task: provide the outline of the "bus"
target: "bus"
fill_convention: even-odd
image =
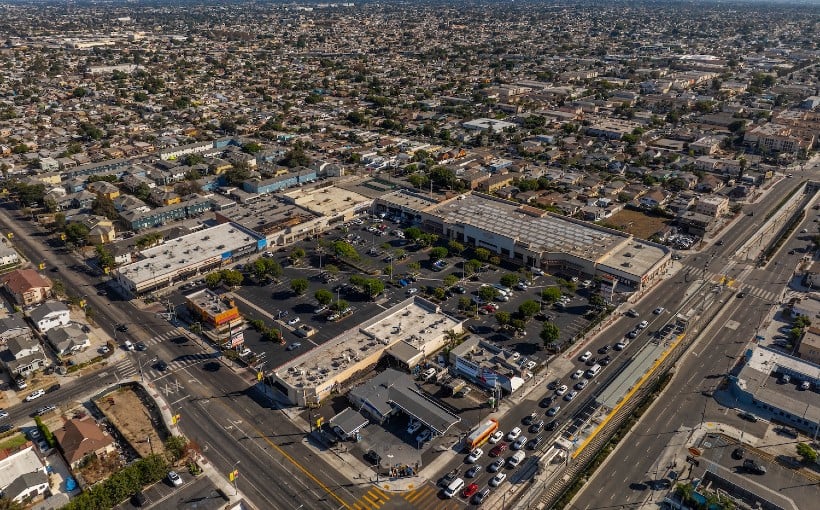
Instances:
[[[484,444],[494,432],[498,430],[498,421],[490,417],[471,432],[466,441],[467,450],[472,450]]]

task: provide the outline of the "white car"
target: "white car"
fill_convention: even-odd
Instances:
[[[25,401],[28,402],[32,401],[45,395],[45,391],[41,389],[39,389],[25,397]]]
[[[183,482],[180,476],[174,471],[169,471],[167,476],[169,481],[176,487],[182,486]]]
[[[560,387],[556,389],[555,393],[557,394],[555,395],[561,396],[565,394],[568,390],[568,389],[567,385],[561,385]]]
[[[579,359],[581,362],[585,362],[589,359],[591,358],[592,354],[590,351],[586,351],[581,355]]]
[[[638,326],[639,329],[645,329],[649,325],[648,321],[644,320],[639,323]]]
[[[615,350],[620,351],[624,349],[626,347],[627,343],[625,341],[621,341],[617,343],[616,343],[614,347]]]
[[[489,482],[489,486],[490,485],[494,487],[498,487],[506,478],[506,473],[502,472],[498,472]]]
[[[300,318],[298,317],[293,317],[292,319],[288,320],[287,324],[292,326],[297,324],[300,322]]]
[[[489,442],[491,444],[495,444],[499,442],[504,436],[504,434],[502,431],[498,430],[490,437]]]
[[[578,393],[576,390],[572,390],[574,391],[571,391],[564,396],[564,400],[566,401],[570,401],[573,400]]]
[[[665,310],[665,308],[663,307],[659,307],[653,310],[654,315],[655,314],[658,315],[664,312]]]
[[[419,292],[419,289],[417,288],[409,288],[411,289],[407,289],[406,294],[409,295],[413,295]]]
[[[0,419],[5,418],[9,416],[8,412],[2,409],[0,409]]]
[[[534,361],[528,361],[526,364],[526,368],[531,371],[532,370],[536,367],[537,363]]]
[[[515,450],[519,450],[523,448],[529,439],[527,437],[522,435],[511,445],[511,449]]]
[[[471,464],[477,462],[483,455],[483,450],[479,448],[476,448],[469,454],[466,460],[466,462]]]
[[[573,379],[579,379],[583,374],[583,370],[578,370],[572,374],[571,377]]]
[[[507,435],[507,440],[509,441],[513,441],[517,439],[521,434],[522,430],[518,427],[514,427]]]

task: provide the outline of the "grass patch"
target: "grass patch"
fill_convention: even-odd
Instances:
[[[24,434],[20,433],[15,435],[4,440],[0,441],[0,451],[13,449],[17,449],[28,441]]]

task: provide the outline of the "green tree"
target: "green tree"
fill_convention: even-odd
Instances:
[[[510,326],[516,330],[517,331],[524,331],[526,327],[526,324],[524,320],[518,319],[512,319],[510,322]]]
[[[70,223],[65,228],[64,232],[66,236],[66,242],[76,245],[83,246],[86,244],[89,231],[88,227],[81,223]]]
[[[100,196],[92,202],[92,213],[103,216],[110,220],[115,221],[119,218],[119,214],[112,200],[105,196]]]
[[[256,142],[248,142],[242,145],[242,151],[249,154],[254,154],[259,152],[262,150],[262,146]]]
[[[552,304],[556,302],[561,298],[562,294],[560,288],[552,286],[546,288],[542,290],[541,294],[541,298],[548,303]]]
[[[417,227],[409,227],[404,230],[404,234],[407,239],[411,241],[415,241],[424,233]]]
[[[222,280],[222,271],[218,271],[207,274],[204,279],[207,286],[212,289],[216,287],[221,284]]]
[[[385,285],[383,281],[377,278],[370,278],[372,279],[367,279],[364,286],[370,298],[373,299],[384,291]]]
[[[172,463],[178,461],[184,457],[188,445],[188,441],[185,437],[177,435],[173,435],[167,439],[165,443],[165,449],[170,455]]]
[[[433,290],[433,294],[436,299],[441,300],[445,299],[446,297],[446,292],[444,288],[442,287],[437,287]]]
[[[494,299],[497,294],[497,290],[492,287],[488,286],[484,286],[479,289],[478,293],[479,297],[486,301],[490,301]]]
[[[95,251],[97,255],[97,260],[98,264],[101,268],[105,268],[112,269],[115,265],[115,260],[113,255],[103,244],[99,244],[95,247]]]
[[[546,322],[543,326],[542,330],[539,335],[543,342],[545,346],[555,342],[559,339],[560,335],[560,330],[555,324],[550,322]]]
[[[475,256],[480,262],[485,263],[490,259],[491,253],[488,249],[478,247],[473,250]]]
[[[459,256],[465,251],[465,247],[462,243],[452,240],[448,242],[447,248],[450,253],[454,253],[455,255]]]
[[[340,240],[338,240],[333,243],[332,249],[336,257],[343,259],[358,260],[360,256],[356,249],[350,243]]]
[[[453,274],[447,274],[443,279],[443,283],[445,287],[451,287],[457,283],[459,279],[458,277]]]
[[[461,310],[466,310],[470,309],[473,305],[470,299],[471,298],[464,297],[460,297],[458,301],[458,309]]]
[[[339,300],[332,304],[331,307],[333,310],[340,311],[347,309],[349,306],[349,302],[343,299],[339,299]]]
[[[302,278],[298,278],[291,281],[291,289],[295,294],[300,295],[304,294],[309,287],[309,283],[307,279]]]
[[[517,312],[526,319],[528,319],[536,315],[540,310],[540,305],[538,302],[531,300],[527,300],[520,304]]]
[[[518,283],[520,279],[518,275],[514,273],[509,273],[502,276],[500,280],[501,285],[511,288]]]
[[[441,260],[447,257],[448,253],[447,248],[441,247],[436,247],[431,249],[429,253],[429,257],[431,261],[436,261]]]
[[[244,279],[244,277],[240,271],[232,270],[223,270],[222,273],[222,279],[224,283],[230,287],[237,287],[241,285]]]
[[[803,462],[807,464],[811,464],[817,461],[818,454],[811,446],[805,443],[799,442],[796,447],[797,454],[801,457]]]
[[[263,341],[279,342],[281,343],[283,342],[283,338],[279,329],[275,328],[268,328],[263,332],[262,337]]]
[[[295,263],[302,259],[306,256],[306,254],[305,250],[300,247],[296,247],[291,251],[290,256],[291,260]]]
[[[315,292],[314,296],[317,301],[318,302],[323,305],[327,305],[331,303],[333,299],[333,293],[326,289],[320,289]]]
[[[511,319],[511,315],[508,311],[500,310],[495,313],[495,318],[500,327],[504,327],[510,324]]]

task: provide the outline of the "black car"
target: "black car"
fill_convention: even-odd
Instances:
[[[116,326],[116,330],[122,332],[127,332],[128,330],[128,326],[125,324],[119,324]]]
[[[456,293],[460,294],[464,294],[467,292],[465,288],[462,286],[456,286],[452,288]]]
[[[598,361],[595,357],[591,357],[586,361],[586,365],[588,366],[592,366],[595,365]]]
[[[600,354],[605,354],[610,350],[610,346],[607,344],[600,348],[599,348],[597,352]]]
[[[734,449],[731,455],[733,459],[738,460],[740,460],[744,458],[744,453],[745,453],[743,448],[738,448]]]
[[[0,433],[4,433],[9,431],[12,430],[13,426],[14,425],[7,424],[3,424],[5,425],[0,425]]]
[[[541,421],[531,424],[529,428],[529,432],[535,434],[540,433],[544,426],[544,420],[539,420]]]
[[[154,366],[158,371],[163,371],[167,370],[168,366],[166,362],[161,360],[157,361]]]
[[[611,357],[608,355],[598,360],[598,364],[602,366],[607,366],[611,361]]]
[[[470,468],[465,474],[465,476],[469,478],[473,478],[477,476],[482,469],[482,465],[476,464]]]
[[[146,503],[147,499],[141,491],[136,493],[131,497],[131,502],[134,506],[139,507],[143,506]]]
[[[533,450],[537,449],[539,445],[544,441],[543,436],[539,435],[533,439],[529,441],[528,440],[527,447],[532,450]]]
[[[549,396],[551,397],[546,397],[542,399],[539,405],[543,408],[547,408],[551,406],[554,400],[554,396]]]
[[[439,478],[438,485],[439,487],[443,487],[445,488],[457,478],[457,471],[453,471],[448,473],[440,479]]]
[[[539,415],[535,412],[532,412],[530,415],[526,416],[523,420],[523,424],[528,426],[533,424]]]
[[[148,348],[147,347],[143,342],[137,342],[135,345],[135,349],[138,351],[144,351]]]
[[[467,328],[469,332],[474,334],[478,334],[480,330],[480,327],[476,325],[472,324],[469,324]]]
[[[766,474],[767,471],[765,467],[752,459],[747,459],[743,462],[743,466],[748,472],[761,475]]]
[[[381,457],[375,451],[371,449],[364,455],[364,459],[371,463],[371,464],[376,465],[380,464],[381,460]]]
[[[551,420],[551,421],[547,423],[544,427],[546,431],[554,431],[557,427],[558,423],[557,420]]]

